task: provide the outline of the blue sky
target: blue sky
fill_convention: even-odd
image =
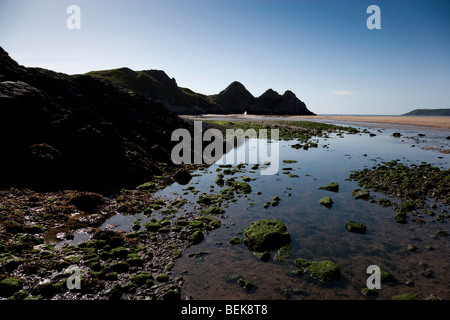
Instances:
[[[217,94],[234,80],[241,81],[254,96],[259,96],[270,87],[281,94],[290,89],[314,112],[320,114],[401,114],[416,108],[450,108],[450,0],[341,0],[225,0],[153,0],[0,0],[0,45],[19,63],[26,66],[37,66],[71,74],[126,66],[134,70],[161,69],[177,80],[178,85],[205,94]],[[81,30],[71,30],[66,27],[67,7],[72,4],[79,5],[81,12]],[[367,7],[373,4],[381,8],[381,30],[370,30],[366,27]]]

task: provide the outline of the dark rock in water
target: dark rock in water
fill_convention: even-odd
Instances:
[[[184,185],[188,184],[189,182],[192,178],[192,176],[186,169],[182,168],[183,169],[179,169],[173,176],[174,180],[176,180],[179,184]]]
[[[364,225],[365,224],[348,221],[345,226],[346,226],[346,228],[349,232],[365,234],[366,232],[366,226]]]
[[[407,223],[406,214],[405,212],[400,211],[399,210],[396,214],[395,218],[396,222],[404,224]]]
[[[294,262],[297,267],[302,269],[306,273],[312,277],[323,282],[338,280],[340,277],[340,270],[338,265],[333,262],[328,260],[318,261],[310,261],[303,259],[296,259]]]
[[[325,186],[318,187],[318,189],[321,189],[331,191],[338,192],[339,190],[339,184],[335,182],[333,182]]]
[[[370,198],[370,194],[368,190],[355,189],[352,193],[355,199],[361,199],[368,200]]]
[[[204,240],[204,236],[202,232],[203,231],[198,230],[189,236],[189,240],[195,245],[198,244]]]
[[[332,199],[328,196],[326,196],[319,200],[319,204],[323,205],[328,208],[331,208],[333,203]]]
[[[241,286],[242,287],[248,291],[249,291],[254,288],[254,286],[251,282],[247,281],[242,278],[241,277],[238,281],[238,282]]]
[[[392,297],[392,300],[417,300],[417,297],[415,295],[408,293],[404,294],[395,296]]]
[[[265,252],[253,252],[253,253],[256,257],[262,261],[266,262],[267,261],[270,259],[271,255],[268,251],[263,251]]]
[[[244,242],[249,249],[257,252],[261,252],[278,249],[284,245],[290,243],[291,241],[290,235],[285,225],[281,221],[277,220],[266,219],[262,219],[251,223],[249,227],[244,230],[245,241]]]

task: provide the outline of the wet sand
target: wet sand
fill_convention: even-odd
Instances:
[[[422,126],[442,128],[446,129],[450,129],[450,117],[440,116],[272,116],[250,115],[222,115],[206,114],[201,116],[204,118],[209,118],[230,117],[238,119],[270,118],[297,119],[312,120],[316,120],[320,119],[338,121],[372,123],[397,124],[404,125]]]
[[[313,118],[322,119],[340,121],[372,123],[395,124],[434,127],[450,129],[450,117],[430,116],[317,116]],[[292,118],[312,118],[305,116],[295,116]]]

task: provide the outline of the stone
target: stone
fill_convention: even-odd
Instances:
[[[332,199],[328,196],[325,197],[319,200],[319,204],[323,205],[329,208],[331,208],[331,207],[333,203]]]
[[[370,194],[368,190],[355,189],[352,193],[355,199],[361,199],[368,200],[370,198]]]
[[[183,169],[180,169],[176,172],[173,175],[173,179],[181,185],[185,185],[189,183],[189,182],[192,178],[192,176],[186,169],[182,168]]]
[[[318,187],[318,189],[328,190],[329,191],[338,192],[339,188],[339,184],[335,182],[333,182],[325,186]]]
[[[15,293],[21,290],[23,285],[23,281],[21,279],[13,277],[10,277],[0,281],[0,296],[3,297],[9,297],[13,295]]]
[[[297,267],[301,269],[307,274],[313,278],[323,282],[334,281],[339,279],[341,274],[340,275],[340,270],[338,265],[333,262],[329,260],[317,261],[310,261],[303,259],[296,259],[294,262]]]
[[[345,227],[346,225],[346,229],[350,232],[364,234],[366,233],[366,227],[364,224],[360,223],[353,222],[351,221],[347,221]]]
[[[245,239],[244,242],[251,251],[262,252],[270,250],[274,250],[278,249],[284,245],[289,244],[291,241],[290,235],[284,223],[278,220],[262,219],[251,223],[249,227],[244,230],[244,235]]]

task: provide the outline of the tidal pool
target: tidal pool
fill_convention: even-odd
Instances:
[[[297,141],[280,141],[279,173],[272,175],[261,175],[259,169],[253,169],[253,162],[243,165],[232,175],[224,174],[224,180],[231,178],[241,182],[243,176],[250,177],[251,193],[236,195],[235,201],[226,202],[225,213],[221,216],[222,226],[210,232],[200,244],[189,247],[177,261],[172,273],[176,277],[183,276],[182,298],[208,299],[390,299],[396,295],[411,293],[421,300],[433,295],[443,299],[450,299],[450,244],[448,236],[436,236],[436,231],[443,230],[450,234],[448,220],[449,208],[438,202],[433,210],[435,216],[426,216],[420,208],[415,212],[425,223],[418,224],[409,218],[407,224],[396,223],[393,207],[384,207],[370,200],[355,199],[351,192],[359,187],[357,182],[348,180],[350,173],[395,159],[407,165],[427,163],[445,170],[450,168],[450,155],[437,150],[450,150],[450,141],[445,139],[449,134],[448,130],[402,127],[390,128],[360,125],[359,129],[366,132],[355,134],[330,134],[325,138],[313,138],[319,147],[306,150],[291,148]],[[286,225],[292,240],[291,247],[283,259],[274,259],[276,251],[271,251],[271,258],[266,262],[259,260],[243,243],[232,245],[227,241],[235,237],[244,238],[243,231],[252,222],[263,218],[278,219]],[[193,178],[188,185],[173,184],[158,192],[153,196],[171,200],[182,197],[189,202],[178,211],[193,210],[199,206],[196,202],[201,194],[216,194],[228,186],[221,187],[215,183],[218,173],[224,173],[224,167],[214,163],[208,168],[196,171]],[[313,260],[331,260],[339,265],[341,273],[340,280],[322,283],[304,274],[299,275],[292,272],[297,269],[293,261],[298,258]],[[370,265],[376,265],[392,274],[397,281],[392,283],[383,283],[373,297],[366,297],[361,292],[370,274],[365,272]],[[104,223],[103,228],[113,223],[118,230],[129,232],[135,217],[116,216]],[[367,232],[363,234],[347,232],[345,225],[348,220],[367,225]],[[317,188],[336,181],[339,185],[338,193]],[[237,281],[240,277],[255,285],[250,291],[242,288]],[[320,205],[317,201],[326,196],[331,197],[333,204],[331,208]],[[370,191],[371,199],[389,198],[392,202],[398,200]],[[279,205],[265,208],[263,204],[273,201],[273,197],[280,197]],[[444,223],[436,220],[436,215],[445,215]],[[238,152],[247,149],[248,143],[238,147]],[[392,137],[393,132],[402,133],[400,138]],[[150,218],[140,215],[143,223]],[[408,250],[408,245],[414,246],[416,250]],[[161,218],[157,213],[151,217]]]

